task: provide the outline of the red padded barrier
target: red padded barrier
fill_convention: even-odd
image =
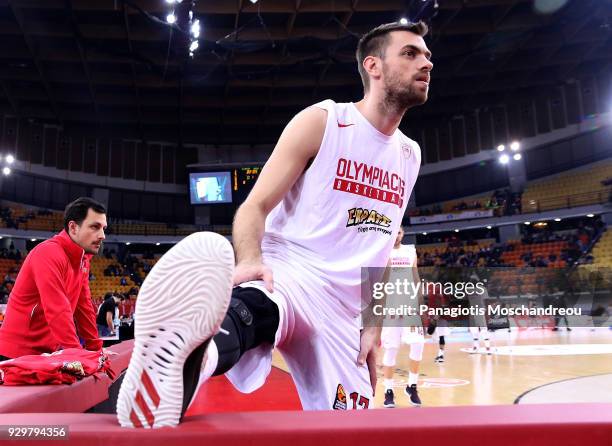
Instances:
[[[108,399],[108,390],[112,382],[106,375],[102,374],[99,379],[89,377],[70,385],[22,386],[0,386],[0,413],[18,413],[51,412],[64,413],[83,412]],[[111,356],[111,365],[117,376],[127,368],[133,347],[133,340],[114,345],[109,349],[119,354]]]
[[[487,406],[354,411],[218,413],[188,417],[179,427],[150,430],[121,428],[117,426],[115,417],[111,415],[79,414],[2,414],[2,425],[28,424],[69,425],[70,433],[69,444],[116,446],[142,444],[149,446],[175,445],[190,446],[214,445],[223,446],[268,446],[272,445],[307,446],[317,445],[350,446],[369,443],[379,445],[446,444],[456,446],[470,445],[507,446],[584,446],[610,446],[612,442],[612,404],[560,404],[556,405]],[[13,444],[23,446],[31,442],[17,441]]]
[[[290,374],[273,366],[270,374],[261,388],[250,394],[241,393],[233,386],[225,376],[217,376],[210,379],[202,386],[186,413],[187,416],[216,412],[225,412],[301,410],[302,408],[296,389]]]

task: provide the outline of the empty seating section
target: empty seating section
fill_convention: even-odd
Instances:
[[[13,223],[9,224],[6,219],[0,219],[0,228],[5,228],[9,227],[21,230],[26,230],[52,232],[59,232],[63,227],[63,213],[60,211],[52,211],[35,208],[28,208],[12,203],[5,203],[2,207],[10,209],[10,219]],[[144,222],[112,222],[112,215],[109,224],[108,233],[112,234],[129,235],[140,235],[147,236],[151,235],[172,236],[185,236],[195,232],[206,230],[215,232],[225,235],[231,234],[231,226],[225,225],[217,226],[201,227],[194,225],[184,225],[170,226],[166,223]]]
[[[523,213],[536,212],[601,203],[607,201],[611,190],[611,186],[603,186],[602,181],[612,177],[612,160],[607,160],[585,167],[562,173],[556,176],[534,181],[528,183],[523,196]]]
[[[109,265],[114,264],[120,266],[118,261],[115,258],[109,259],[97,256],[92,259],[91,266],[91,272],[94,276],[90,282],[90,287],[92,299],[97,302],[101,302],[105,294],[109,292],[115,292],[127,295],[132,288],[139,288],[126,274],[127,285],[121,285],[122,275],[114,276],[105,276],[104,271]],[[158,258],[153,259],[143,259],[142,262],[148,263],[151,267],[157,262]],[[137,271],[141,278],[146,277],[146,273],[140,265],[137,269]]]
[[[22,230],[57,232],[63,228],[63,215],[61,212],[51,211],[34,208],[28,208],[18,205],[13,204],[5,205],[1,207],[10,211],[7,213],[3,212],[3,218],[0,219],[0,227],[10,228],[14,228]]]
[[[612,267],[612,230],[607,230],[601,237],[594,247],[592,252],[594,259],[593,266],[598,267]]]

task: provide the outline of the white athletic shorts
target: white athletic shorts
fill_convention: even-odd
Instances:
[[[469,328],[469,332],[475,337],[480,336],[478,335],[488,334],[488,330],[487,328],[483,326],[479,327],[470,326]]]
[[[434,333],[433,332],[432,336],[442,337],[440,336],[450,336],[451,331],[447,321],[444,319],[438,319],[436,327]]]
[[[280,271],[274,271],[274,293],[266,291],[262,281],[243,283],[241,287],[253,287],[259,289],[278,305],[280,320],[274,347],[278,348],[289,368],[294,381],[304,410],[353,409],[366,409],[372,404],[373,391],[367,365],[358,366],[357,359],[360,348],[360,317],[351,318],[337,299],[312,292],[308,293],[298,284],[282,278]],[[232,384],[242,393],[250,393],[262,386],[271,370],[272,345],[261,345],[245,353],[240,360],[226,375]]]
[[[382,330],[381,337],[382,347],[386,349],[393,348],[399,348],[401,344],[424,343],[425,341],[422,327],[383,327]]]

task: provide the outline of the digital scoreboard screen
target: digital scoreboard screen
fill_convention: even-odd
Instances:
[[[227,203],[232,203],[232,192],[230,172],[207,172],[203,173],[190,173],[190,198],[192,204]]]
[[[261,166],[252,166],[250,167],[244,167],[238,168],[233,170],[233,190],[236,191],[243,189],[251,190],[256,181],[262,168]]]

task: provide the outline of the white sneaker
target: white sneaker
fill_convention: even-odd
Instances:
[[[226,313],[230,301],[234,263],[233,249],[227,239],[216,233],[201,232],[190,235],[171,248],[156,264],[146,278],[139,292],[135,315],[135,342],[130,362],[118,396],[117,413],[119,423],[125,427],[142,427],[147,428],[178,425],[197,387],[200,368],[209,342],[218,331]]]

